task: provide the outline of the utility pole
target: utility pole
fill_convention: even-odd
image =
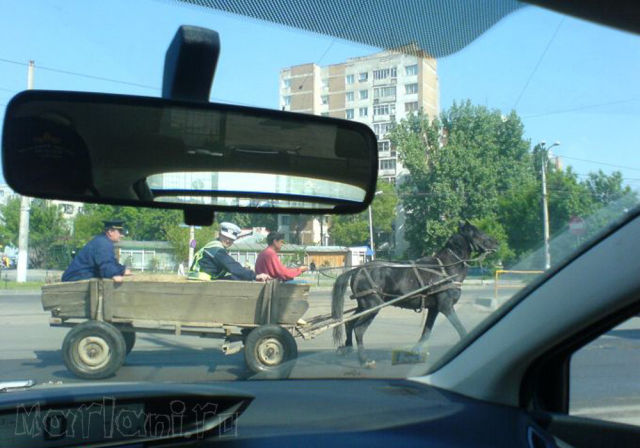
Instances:
[[[188,270],[190,269],[193,262],[194,256],[194,249],[193,242],[195,239],[195,227],[190,225],[189,230],[189,248],[188,261],[188,265],[186,269]]]
[[[25,196],[21,196],[19,232],[18,243],[19,248],[17,266],[16,280],[18,283],[22,283],[26,282],[28,265],[28,252],[29,230],[30,206],[31,199]],[[27,88],[30,90],[33,89],[34,79],[34,61],[29,61],[28,72],[28,84]]]
[[[372,258],[370,259],[374,260],[375,258],[375,253],[373,237],[372,213],[372,209],[370,204],[368,208],[369,220],[369,224],[370,242],[370,246],[372,253]]]
[[[545,269],[549,269],[551,267],[551,263],[549,238],[549,223],[548,200],[546,180],[546,169],[547,167],[549,150],[554,147],[559,145],[559,142],[556,142],[548,148],[545,148],[546,143],[542,141],[539,145],[541,157],[541,174],[542,190],[543,212],[543,233],[544,243],[545,265]]]

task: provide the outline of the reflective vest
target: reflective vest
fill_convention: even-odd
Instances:
[[[225,250],[225,248],[219,240],[213,240],[205,245],[195,254],[194,259],[189,272],[187,278],[191,280],[215,280],[223,277],[228,272],[223,268],[214,276],[211,275],[205,272],[201,272],[200,262],[205,257],[205,250],[211,257],[215,257],[216,253],[221,250]]]

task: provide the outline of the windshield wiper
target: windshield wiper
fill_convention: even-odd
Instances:
[[[0,381],[0,392],[8,392],[12,390],[19,389],[23,389],[32,387],[35,385],[35,381],[31,380],[15,380],[13,381]]]

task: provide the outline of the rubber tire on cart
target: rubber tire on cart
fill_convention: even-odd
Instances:
[[[272,379],[281,379],[288,378],[294,366],[298,354],[296,341],[289,331],[277,325],[263,325],[252,330],[245,339],[245,347],[244,354],[247,367],[253,372],[257,374],[257,378]]]
[[[132,350],[135,344],[136,340],[136,333],[133,331],[121,331],[122,334],[125,342],[125,356],[129,354]]]
[[[125,339],[119,329],[108,323],[100,321],[87,321],[72,328],[65,336],[62,347],[63,360],[68,370],[78,377],[84,379],[101,379],[113,376],[122,365],[126,355]]]

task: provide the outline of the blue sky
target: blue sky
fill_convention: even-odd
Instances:
[[[222,48],[211,100],[273,108],[278,106],[278,74],[282,67],[311,62],[323,65],[341,62],[350,57],[370,54],[378,49],[196,7],[182,6],[167,0],[93,2],[76,0],[20,1],[0,0],[0,118],[4,117],[4,108],[12,95],[26,87],[27,69],[25,65],[31,58],[36,61],[35,88],[95,91],[159,96],[166,48],[179,25],[188,24],[213,28],[221,34]],[[608,172],[618,169],[633,188],[640,189],[640,154],[637,135],[640,120],[640,37],[584,22],[528,6],[507,17],[461,52],[438,61],[442,109],[467,98],[506,113],[514,108],[524,121],[526,136],[533,141],[562,142],[554,151],[581,176],[598,169]],[[69,74],[82,74],[127,82],[120,83]]]

